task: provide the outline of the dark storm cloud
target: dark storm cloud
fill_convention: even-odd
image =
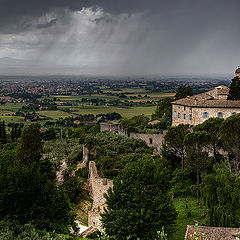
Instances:
[[[0,0],[0,29],[8,32],[12,30],[8,26],[17,24],[25,17],[38,17],[57,8],[67,8],[73,11],[81,10],[84,7],[102,7],[106,11],[114,14],[125,13],[131,13],[141,11],[150,11],[150,14],[156,14],[168,18],[165,19],[166,23],[172,19],[179,20],[189,19],[189,17],[197,18],[201,17],[203,22],[210,20],[213,18],[217,18],[217,19],[229,17],[231,19],[239,19],[238,13],[240,5],[240,0],[200,0],[202,1],[194,0]],[[18,31],[22,30],[20,25]]]
[[[239,44],[240,35],[239,22],[240,0],[0,0],[0,56],[14,56],[18,53],[20,57],[29,58],[33,56],[44,59],[48,57],[53,63],[62,59],[66,65],[76,62],[74,66],[84,63],[95,69],[99,69],[103,72],[111,71],[130,73],[184,73],[188,72],[197,73],[203,72],[207,73],[214,72],[230,72],[239,62],[240,51]],[[92,12],[78,13],[84,8],[93,7]],[[104,9],[99,12],[99,8]]]

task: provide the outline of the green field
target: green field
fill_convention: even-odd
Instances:
[[[136,115],[145,114],[143,115],[151,116],[154,112],[156,108],[156,105],[151,105],[148,103],[142,104],[138,104],[138,102],[145,102],[155,100],[159,100],[166,97],[170,97],[174,96],[174,93],[149,93],[143,88],[123,88],[122,91],[110,89],[102,88],[104,93],[108,92],[113,93],[129,93],[126,98],[123,99],[118,96],[109,96],[105,94],[98,94],[72,95],[52,95],[49,97],[43,95],[42,99],[54,99],[57,104],[61,103],[69,106],[58,106],[58,110],[52,111],[54,110],[36,111],[41,116],[49,117],[54,120],[67,117],[74,116],[74,114],[94,114],[94,115],[110,113],[115,112],[119,113],[124,118],[130,118]],[[22,122],[24,121],[23,117],[13,116],[15,112],[21,110],[22,106],[27,105],[24,103],[8,103],[4,105],[0,105],[0,119],[9,122]],[[120,100],[122,103],[126,100],[133,102],[135,106],[130,107],[112,106],[106,106],[105,104],[112,100]],[[93,105],[89,105],[89,102],[85,104],[80,101],[84,98],[89,100],[94,99],[99,99],[106,100],[104,104],[97,106]],[[61,111],[65,109],[69,109],[73,107],[76,111],[72,114]],[[131,95],[137,97],[136,99],[130,99]],[[141,94],[142,98],[139,98],[138,94]],[[148,98],[143,96],[148,95]]]
[[[82,95],[76,96],[68,95],[62,96],[64,95],[54,95],[50,96],[51,99],[56,98],[58,102],[73,101],[81,101],[82,98],[90,99],[94,99],[98,98],[99,99],[116,100],[120,98],[117,96],[110,96],[103,94],[92,94],[90,95]],[[131,91],[130,90],[132,89],[129,89],[128,93],[132,92],[130,93],[132,94],[127,94],[128,99],[127,97],[126,99],[131,100],[129,96],[133,96],[138,97],[139,94],[143,96],[146,95],[147,95],[151,98],[142,98],[142,100],[159,100],[166,97],[172,97],[176,94],[174,93],[148,93],[143,91],[137,91],[134,89]],[[120,91],[110,91],[108,92],[117,93],[121,93]],[[142,89],[137,89],[138,90],[144,90]],[[122,94],[124,92],[126,91],[122,91]]]
[[[3,105],[0,105],[0,121],[5,121],[6,123],[13,122],[23,122],[24,118],[22,117],[16,116],[12,116],[15,112],[21,109],[23,105],[26,105],[23,103],[7,103]]]
[[[70,117],[73,115],[65,112],[64,112],[56,110],[57,111],[51,110],[48,111],[39,111],[37,112],[40,116],[44,116],[49,117],[56,120],[57,119],[61,118]]]
[[[110,96],[97,94],[93,94],[91,95],[82,95],[76,96],[68,95],[62,96],[64,95],[54,95],[50,96],[51,99],[56,98],[58,102],[58,100],[65,102],[63,101],[82,101],[80,100],[84,98],[89,99],[97,99],[95,98],[102,99],[115,100],[119,98],[115,96]]]
[[[117,90],[107,89],[105,88],[101,90],[105,93],[109,92],[110,93],[128,93],[126,92],[140,94],[146,93],[146,90],[142,88],[123,88],[121,91]]]
[[[122,117],[126,118],[130,118],[136,115],[145,114],[143,115],[151,116],[152,112],[153,114],[157,106],[144,106],[124,108],[109,106],[94,106],[86,105],[83,105],[79,106],[74,106],[74,109],[78,110],[73,113],[80,114],[95,114],[93,115],[102,114],[100,113],[104,114],[109,113],[116,112],[122,115]]]
[[[0,121],[5,121],[6,123],[13,122],[23,122],[24,120],[24,118],[23,117],[15,116],[8,116],[0,115]]]
[[[7,112],[5,111],[11,112],[15,112],[21,109],[22,107],[23,106],[27,104],[24,103],[7,103],[3,105],[0,105],[0,115],[2,111],[3,112]]]

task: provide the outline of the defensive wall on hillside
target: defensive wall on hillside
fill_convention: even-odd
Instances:
[[[105,179],[107,178],[102,178],[99,176],[95,161],[90,161],[89,164],[89,176],[88,180],[89,192],[93,200],[92,208],[88,213],[88,227],[92,227],[96,228],[101,231],[102,230],[101,223],[101,218],[100,214],[104,212],[105,202],[106,201],[104,197],[103,198],[104,193],[107,193],[108,188],[113,188],[113,180]]]
[[[100,126],[100,131],[102,132],[106,131],[113,132],[133,138],[138,139],[145,141],[148,146],[153,147],[158,151],[160,151],[161,148],[164,141],[164,137],[165,135],[164,133],[154,134],[136,133],[131,133],[133,132],[128,133],[123,127],[120,123],[101,123]]]

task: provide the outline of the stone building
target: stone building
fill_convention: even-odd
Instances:
[[[152,134],[136,133],[132,133],[132,132],[128,134],[128,137],[138,139],[140,139],[146,142],[146,144],[150,147],[154,147],[158,153],[159,152],[160,152],[162,145],[164,141],[165,134],[163,133],[162,135],[161,133],[157,134]]]
[[[240,67],[238,67],[238,68],[235,72],[235,77],[240,77]]]
[[[107,123],[103,122],[101,123],[100,124],[100,131],[102,132],[106,131],[113,132],[124,135],[127,135],[127,132],[120,123]]]
[[[181,99],[172,102],[172,125],[176,126],[180,124],[186,124],[195,125],[200,124],[209,118],[214,117],[224,118],[225,119],[236,113],[240,113],[240,101],[236,100],[227,100],[229,92],[229,88],[222,85],[215,88],[207,92],[191,96]],[[240,68],[235,71],[240,77]]]
[[[139,133],[127,132],[127,130],[119,123],[110,123],[102,122],[104,123],[100,123],[100,131],[103,132],[105,131],[112,132],[124,135],[131,138],[140,139],[146,142],[146,143],[149,147],[153,147],[157,150],[155,151],[160,151],[161,148],[164,141],[164,139],[165,133],[151,134],[143,133]]]

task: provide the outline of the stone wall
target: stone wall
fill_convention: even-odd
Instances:
[[[140,139],[146,142],[148,146],[152,147],[153,146],[157,151],[161,151],[160,150],[164,141],[164,138],[165,134],[153,134],[135,133],[127,133],[127,132],[120,123],[101,123],[100,126],[100,130],[101,132],[106,131],[113,132],[127,136],[132,138],[139,139]]]
[[[153,146],[157,151],[161,151],[160,150],[164,141],[164,138],[165,134],[151,134],[135,133],[129,133],[128,136],[132,138],[139,139],[140,139],[146,142],[148,146],[152,147]]]
[[[223,108],[197,107],[190,107],[173,104],[172,109],[172,126],[176,126],[180,124],[184,124],[197,125],[202,123],[209,118],[219,116],[217,115],[220,111],[223,115],[224,120],[225,119],[235,113],[240,113],[240,109],[238,108]],[[208,118],[203,118],[203,114],[204,112],[208,113]],[[191,119],[189,119],[189,115],[191,115]],[[178,114],[180,114],[180,118],[179,119]],[[184,113],[186,117],[184,120]]]
[[[117,134],[127,135],[127,130],[125,130],[123,126],[119,123],[100,123],[100,130],[101,132],[105,131],[119,133]]]
[[[88,213],[88,226],[90,227],[94,227],[101,231],[102,230],[101,225],[101,218],[100,214],[104,212],[105,201],[106,201],[103,195],[106,193],[109,188],[113,188],[113,180],[111,180],[104,178],[99,177],[99,175],[97,169],[96,164],[94,161],[90,161],[89,164],[89,179],[88,177],[89,192],[93,200],[93,203],[92,208]]]
[[[83,146],[83,155],[82,162],[81,162],[77,165],[76,169],[75,169],[71,172],[70,176],[73,176],[71,177],[75,176],[75,172],[82,168],[86,167],[88,163],[89,159],[89,152],[88,148],[84,145]]]

